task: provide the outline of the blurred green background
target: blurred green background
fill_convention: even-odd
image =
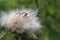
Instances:
[[[38,36],[38,40],[60,40],[60,0],[0,0],[0,11],[8,11],[12,9],[17,9],[26,8],[37,9],[35,8],[39,9],[38,15],[39,19],[40,17],[41,23],[43,26],[43,28],[42,28],[37,32]],[[17,35],[6,31],[8,30],[5,28],[0,28],[0,40],[16,40],[17,37],[17,40],[32,40],[30,39],[29,39],[28,35],[27,37],[24,37],[28,39],[21,39],[21,38],[17,36],[16,38],[15,35]],[[0,13],[0,15],[1,15],[1,14]]]

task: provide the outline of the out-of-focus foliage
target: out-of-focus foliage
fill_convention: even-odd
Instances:
[[[7,11],[13,9],[17,9],[26,8],[30,8],[35,9],[37,7],[39,9],[38,16],[40,19],[43,26],[37,33],[38,35],[38,39],[41,40],[60,40],[60,0],[0,0],[0,11],[3,10],[3,11]],[[24,38],[26,39],[19,39],[21,38],[17,36],[17,37],[14,36],[17,35],[9,32],[4,28],[0,28],[0,40],[16,40],[16,38],[18,38],[17,40],[32,40],[28,38],[31,38],[28,36]],[[25,34],[25,36],[26,36],[26,35]]]
[[[5,10],[3,11],[14,9],[20,8],[18,9],[23,8],[30,8],[28,7],[33,8],[34,8],[35,4],[35,1],[33,0],[0,0],[0,10]]]

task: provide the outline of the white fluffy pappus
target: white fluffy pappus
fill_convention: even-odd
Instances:
[[[38,19],[37,14],[38,11],[37,10],[25,9],[21,9],[23,10],[18,10],[14,11],[13,9],[13,11],[9,11],[9,12],[5,14],[5,12],[1,12],[5,15],[2,15],[1,19],[0,17],[0,22],[1,26],[7,27],[9,29],[13,31],[15,31],[19,33],[23,33],[25,30],[28,31],[33,31],[33,32],[39,29],[40,27],[41,29],[41,25],[39,19],[38,21],[39,17]]]

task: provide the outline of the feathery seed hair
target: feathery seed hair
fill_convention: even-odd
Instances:
[[[41,25],[39,19],[38,21],[39,17],[38,19],[37,14],[38,11],[37,10],[25,9],[21,9],[23,10],[18,10],[14,11],[14,10],[7,13],[9,14],[5,14],[5,12],[1,12],[5,15],[2,15],[1,19],[0,17],[0,22],[1,26],[4,26],[13,31],[16,31],[18,33],[22,33],[26,30],[27,31],[33,31],[33,32],[39,29],[40,27],[41,29]]]

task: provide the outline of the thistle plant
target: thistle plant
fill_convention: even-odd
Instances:
[[[2,15],[1,19],[0,17],[0,22],[1,26],[3,26],[7,28],[13,32],[20,33],[22,34],[23,33],[26,31],[26,32],[30,31],[28,32],[36,32],[40,27],[41,29],[41,25],[38,17],[37,18],[37,14],[38,10],[26,9],[22,9],[20,10],[14,10],[16,11],[12,10],[14,11],[9,11],[8,14],[5,14],[5,12],[1,12],[5,15]],[[32,35],[34,36],[33,33]],[[36,37],[35,36],[35,38],[36,38]]]

